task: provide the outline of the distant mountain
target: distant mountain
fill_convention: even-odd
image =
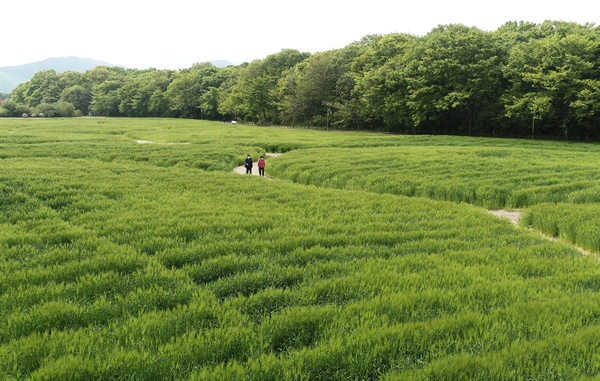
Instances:
[[[228,66],[233,65],[237,65],[227,60],[213,60],[215,61],[210,61],[213,65],[219,68],[227,67]]]
[[[12,66],[0,67],[0,93],[11,93],[13,89],[22,83],[30,80],[36,72],[53,69],[58,73],[69,71],[84,72],[92,69],[98,66],[121,66],[94,59],[71,56],[72,57],[62,57],[50,58],[45,60],[17,66]],[[210,63],[220,68],[235,64],[226,60],[215,60]]]
[[[30,80],[36,72],[53,69],[58,73],[69,71],[84,72],[92,69],[98,66],[119,66],[102,61],[88,58],[74,57],[62,57],[50,58],[45,60],[17,66],[12,66],[0,67],[0,93],[10,93],[19,84]]]

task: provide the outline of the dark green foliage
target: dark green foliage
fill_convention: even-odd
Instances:
[[[459,24],[440,25],[424,36],[397,34],[367,36],[343,48],[310,54],[288,49],[242,65],[219,68],[209,63],[200,63],[183,70],[127,70],[116,67],[99,66],[84,73],[40,71],[13,91],[12,98],[0,104],[0,117],[19,117],[24,113],[43,117],[73,116],[175,117],[243,122],[247,124],[299,126],[320,129],[385,131],[393,133],[463,135],[544,138],[595,141],[599,140],[598,117],[600,110],[600,41],[599,28],[560,21],[546,21],[540,24],[509,22],[492,32]],[[197,162],[196,168],[203,169],[211,167],[207,162]]]

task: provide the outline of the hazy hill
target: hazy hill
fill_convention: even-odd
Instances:
[[[35,73],[44,70],[54,69],[58,73],[68,71],[84,72],[98,66],[119,66],[102,61],[88,58],[73,57],[61,57],[51,58],[41,61],[26,64],[18,66],[12,66],[0,67],[0,93],[10,93],[18,85],[31,79]]]
[[[215,60],[213,61],[209,61],[215,66],[221,68],[226,67],[232,65],[236,65],[238,64],[225,60]]]
[[[0,67],[0,93],[11,93],[16,86],[31,79],[35,73],[44,70],[54,69],[58,73],[69,71],[85,72],[99,66],[121,66],[94,59],[71,56],[72,57],[61,57],[51,58],[41,61],[26,64],[18,66],[12,66]],[[225,67],[234,64],[225,60],[216,60],[210,62],[217,67]]]

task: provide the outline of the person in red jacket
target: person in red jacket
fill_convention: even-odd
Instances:
[[[257,163],[259,171],[259,175],[262,176],[264,176],[265,160],[263,156],[260,156],[260,157]]]

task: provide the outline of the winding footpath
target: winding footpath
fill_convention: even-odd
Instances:
[[[488,210],[488,212],[500,218],[505,218],[510,220],[515,227],[519,226],[520,212],[518,211],[510,211],[497,209],[499,210]],[[600,256],[592,254],[592,253],[574,244],[570,244],[570,245],[586,255],[593,255],[600,260]],[[246,169],[244,166],[234,167],[233,172],[240,174],[246,174]],[[258,165],[257,167],[257,160],[253,162],[252,175],[259,176]],[[538,232],[542,237],[557,243],[560,240],[555,237],[552,237],[542,233]],[[144,140],[133,140],[139,144],[157,144],[152,141]],[[266,153],[264,157],[276,157],[282,155],[278,153]],[[162,143],[165,144],[190,144],[187,142],[182,143]],[[263,177],[271,180],[273,179],[266,175]],[[266,168],[264,172],[268,172]]]
[[[518,226],[519,221],[520,217],[520,212],[516,211],[498,210],[489,210],[488,212],[501,218],[507,218],[516,226]]]
[[[519,220],[521,215],[519,211],[511,211],[498,209],[496,210],[488,210],[488,212],[500,218],[509,219],[514,226],[517,227],[519,226]],[[578,246],[573,244],[568,244],[581,252],[586,255],[592,255],[592,253]],[[246,169],[244,166],[241,166],[234,168],[233,172],[240,174],[246,174]],[[559,239],[547,235],[540,232],[538,232],[541,236],[549,240],[558,243]],[[256,160],[253,163],[252,175],[257,176],[259,175]],[[276,153],[268,153],[264,155],[267,157],[275,157],[281,155]],[[269,176],[263,176],[266,178],[272,180]]]
[[[488,212],[501,218],[508,218],[515,226],[519,226],[520,212],[518,211],[496,210],[489,210]],[[529,230],[535,231],[543,237],[553,242],[559,242],[560,240],[559,238],[550,236],[543,233],[543,232],[532,229]],[[583,249],[583,248],[571,243],[566,243],[570,246],[575,248],[582,253],[586,255],[594,255],[595,257],[599,257],[593,254],[587,250]]]
[[[234,167],[233,172],[240,174],[246,174],[246,169],[244,166]],[[253,162],[252,175],[257,176],[259,176],[259,172],[257,164],[257,160]],[[268,157],[276,157],[282,155],[278,153],[266,153],[265,156]],[[271,179],[270,177],[266,175],[268,168],[268,162],[265,168],[265,178]]]

